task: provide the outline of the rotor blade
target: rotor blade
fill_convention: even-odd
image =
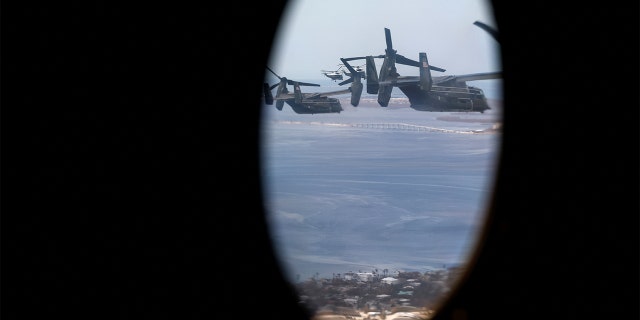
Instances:
[[[343,63],[343,66],[347,68],[349,70],[350,74],[350,78],[338,84],[341,85],[342,85],[353,82],[356,77],[361,77],[362,75],[362,73],[355,70],[347,61],[348,60],[344,58],[340,58]]]
[[[385,32],[385,34],[387,50],[389,50],[389,51],[393,50],[392,42],[391,38],[390,29],[386,28],[384,28]]]
[[[361,60],[368,58],[366,56],[362,56],[360,57],[355,57],[345,58],[340,58],[345,60],[344,61]],[[379,55],[375,56],[372,57],[376,58],[383,58],[386,56],[384,55]]]
[[[401,55],[396,55],[396,63],[397,63],[410,66],[420,67],[420,66],[419,62],[405,57]],[[432,70],[441,72],[445,72],[447,70],[438,67],[429,65],[429,69]]]
[[[296,83],[300,86],[315,86],[319,87],[321,85],[317,84],[301,82],[290,80],[289,81],[288,79],[287,84],[291,85],[295,85]]]
[[[479,27],[487,32],[498,42],[500,42],[499,38],[499,34],[498,31],[479,21],[475,21],[473,24]]]
[[[266,68],[272,73],[279,79],[283,79],[279,76],[267,66]]]
[[[343,63],[344,66],[351,72],[352,76],[354,76],[359,73],[348,63],[346,59],[342,58],[340,58]]]
[[[401,55],[396,55],[396,63],[412,66],[418,67],[420,66],[419,62],[405,57]]]
[[[342,85],[350,83],[354,81],[354,79],[355,78],[351,77],[350,78],[339,83],[338,85]]]
[[[366,57],[364,56],[360,57],[356,57],[346,58],[341,58],[342,61],[348,61],[355,60],[366,59]]]

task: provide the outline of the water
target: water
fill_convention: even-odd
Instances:
[[[474,247],[485,217],[485,212],[491,192],[499,146],[499,132],[473,133],[490,128],[501,119],[498,107],[483,113],[420,112],[408,107],[408,101],[400,95],[392,98],[389,107],[383,108],[375,104],[375,96],[364,94],[359,107],[349,105],[348,94],[341,98],[344,111],[339,114],[298,115],[287,104],[281,112],[273,106],[264,106],[262,144],[264,193],[273,240],[287,276],[292,281],[302,281],[314,276],[329,278],[336,273],[382,270],[419,271],[465,263]],[[367,127],[373,124],[406,124],[403,126]],[[417,131],[415,127],[438,129]]]

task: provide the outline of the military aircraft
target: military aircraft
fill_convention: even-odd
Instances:
[[[342,67],[341,65],[337,70],[333,71],[321,70],[321,73],[331,79],[335,81],[339,80],[343,80],[343,74],[339,71],[343,68]]]
[[[365,79],[366,73],[363,67],[365,65],[362,65],[358,66],[352,66],[356,73],[360,74],[361,79]],[[344,70],[342,70],[344,74],[351,78],[352,75],[352,71],[348,72]],[[345,66],[344,62],[341,66]]]
[[[328,92],[302,93],[300,86],[321,86],[318,84],[309,83],[291,80],[278,75],[268,67],[266,68],[277,77],[281,81],[271,86],[267,83],[263,83],[264,99],[266,105],[273,105],[275,100],[275,105],[278,110],[282,110],[285,102],[298,114],[338,113],[344,111],[338,98],[329,97],[331,96],[351,93],[352,105],[355,98],[359,101],[362,90],[362,84],[359,76],[348,89]],[[295,88],[293,93],[289,92],[287,85],[291,85]],[[273,96],[271,90],[277,87],[276,97]]]
[[[393,87],[398,87],[409,100],[411,108],[420,111],[434,111],[443,112],[447,111],[480,112],[490,109],[482,89],[467,85],[466,81],[493,79],[498,79],[502,78],[501,72],[492,72],[432,77],[431,71],[445,72],[447,70],[429,64],[426,53],[420,52],[418,61],[407,58],[399,54],[393,48],[390,30],[385,28],[386,46],[385,55],[344,58],[340,58],[343,62],[361,59],[366,59],[366,69],[367,93],[379,95],[377,100],[380,106],[387,108]],[[396,68],[396,63],[411,66],[419,67],[419,76],[400,76]],[[384,58],[379,76],[375,63],[374,58]],[[476,25],[486,30],[492,30],[480,23],[476,23]],[[497,41],[497,35],[492,34]]]

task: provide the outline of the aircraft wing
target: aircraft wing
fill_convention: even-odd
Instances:
[[[417,84],[421,81],[419,76],[401,76],[396,79],[384,81],[381,81],[377,84],[382,85],[395,85],[393,86],[402,85],[413,84]]]
[[[308,98],[322,96],[330,96],[343,94],[347,94],[351,93],[351,90],[349,89],[346,89],[342,90],[329,92],[311,93],[304,93],[305,98]]]
[[[459,82],[470,81],[480,80],[497,79],[501,79],[502,77],[502,72],[488,72],[484,73],[479,73],[460,75],[454,75],[455,81]]]
[[[342,90],[329,92],[307,93],[303,93],[303,97],[306,99],[311,98],[336,95],[347,94],[351,93],[350,89],[346,89]],[[274,100],[284,100],[295,99],[295,94],[291,93],[286,93],[274,98]]]
[[[295,95],[291,93],[287,93],[285,94],[283,93],[276,97],[274,97],[274,100],[284,100],[295,99]]]
[[[502,79],[502,72],[497,72],[477,73],[471,74],[455,75],[441,76],[437,77],[433,77],[434,84],[436,84],[453,81],[460,82],[480,80],[498,79]],[[420,80],[419,76],[401,76],[396,79],[385,81],[380,81],[378,85],[390,85],[399,86],[411,84],[418,84]]]

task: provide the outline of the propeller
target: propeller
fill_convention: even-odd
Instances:
[[[499,43],[500,43],[499,34],[497,30],[489,26],[484,23],[479,21],[475,21],[473,24],[479,27],[487,32]]]
[[[396,63],[402,64],[405,65],[417,67],[421,67],[420,63],[419,62],[405,57],[401,55],[396,55]],[[429,65],[429,69],[435,71],[444,72],[447,70],[445,69],[434,66]]]
[[[270,105],[273,103],[273,97],[270,91],[278,86],[276,97],[277,98],[282,94],[288,92],[286,85],[293,85],[296,93],[295,95],[297,100],[301,99],[301,94],[300,93],[299,86],[320,86],[319,84],[309,83],[290,80],[285,77],[281,77],[268,67],[265,67],[281,81],[269,87],[267,82],[263,84],[264,88],[265,102]],[[284,105],[284,100],[276,100],[276,108],[281,111]]]
[[[397,54],[397,50],[393,50],[391,37],[390,30],[391,29],[385,28],[385,38],[387,47],[386,50],[386,55],[395,55],[395,62],[399,64],[407,65],[409,66],[420,67],[420,62],[407,58],[403,55]],[[445,72],[447,70],[434,66],[430,65],[428,69],[441,72]]]
[[[349,79],[343,81],[338,84],[342,85],[354,82],[355,78],[361,79],[360,78],[362,77],[360,75],[362,71],[360,71],[360,72],[356,70],[349,64],[345,58],[340,58],[346,68],[349,70],[350,74]]]
[[[398,51],[393,49],[390,31],[390,29],[386,28],[385,27],[385,31],[386,49],[386,54],[388,55],[392,55],[396,53]]]
[[[342,58],[341,59],[341,60],[345,61],[360,60],[365,59],[368,57],[364,56],[362,56],[358,57]],[[385,55],[379,55],[377,56],[373,56],[373,58],[385,58]]]
[[[370,56],[362,56],[346,58],[340,58],[352,73],[355,71],[348,63],[348,61],[366,59],[367,93],[378,95],[378,102],[381,106],[386,107],[390,99],[393,86],[391,83],[400,76],[397,72],[396,67],[396,63],[420,68],[420,85],[423,90],[429,90],[432,84],[430,70],[441,72],[445,72],[445,69],[435,66],[429,65],[426,57],[426,53],[419,53],[420,62],[407,58],[403,55],[397,54],[397,50],[393,49],[392,39],[390,29],[384,27],[386,46],[384,55]],[[377,75],[374,58],[382,58],[384,59],[379,76]],[[340,83],[340,85],[354,82],[353,77]],[[352,105],[353,103],[353,93],[352,95]]]
[[[392,49],[392,42],[390,36],[390,30],[385,28],[385,33],[387,41],[387,48],[386,50],[388,55],[390,53],[396,57],[396,63],[416,67],[420,67],[420,62],[407,58],[404,56],[396,53],[396,50]],[[434,66],[429,65],[429,69],[435,71],[442,72],[446,72],[446,69],[441,68]],[[347,61],[366,59],[366,56],[360,56],[358,57],[343,58]],[[373,56],[373,58],[385,58],[387,55],[376,55],[378,56]]]
[[[298,81],[290,80],[285,77],[281,77],[268,67],[266,67],[270,72],[274,74],[277,78],[289,85],[295,85],[296,83],[301,86],[315,86],[319,87],[320,85],[318,84],[302,82]],[[271,90],[279,85],[279,83],[278,83],[277,83],[270,87]]]

